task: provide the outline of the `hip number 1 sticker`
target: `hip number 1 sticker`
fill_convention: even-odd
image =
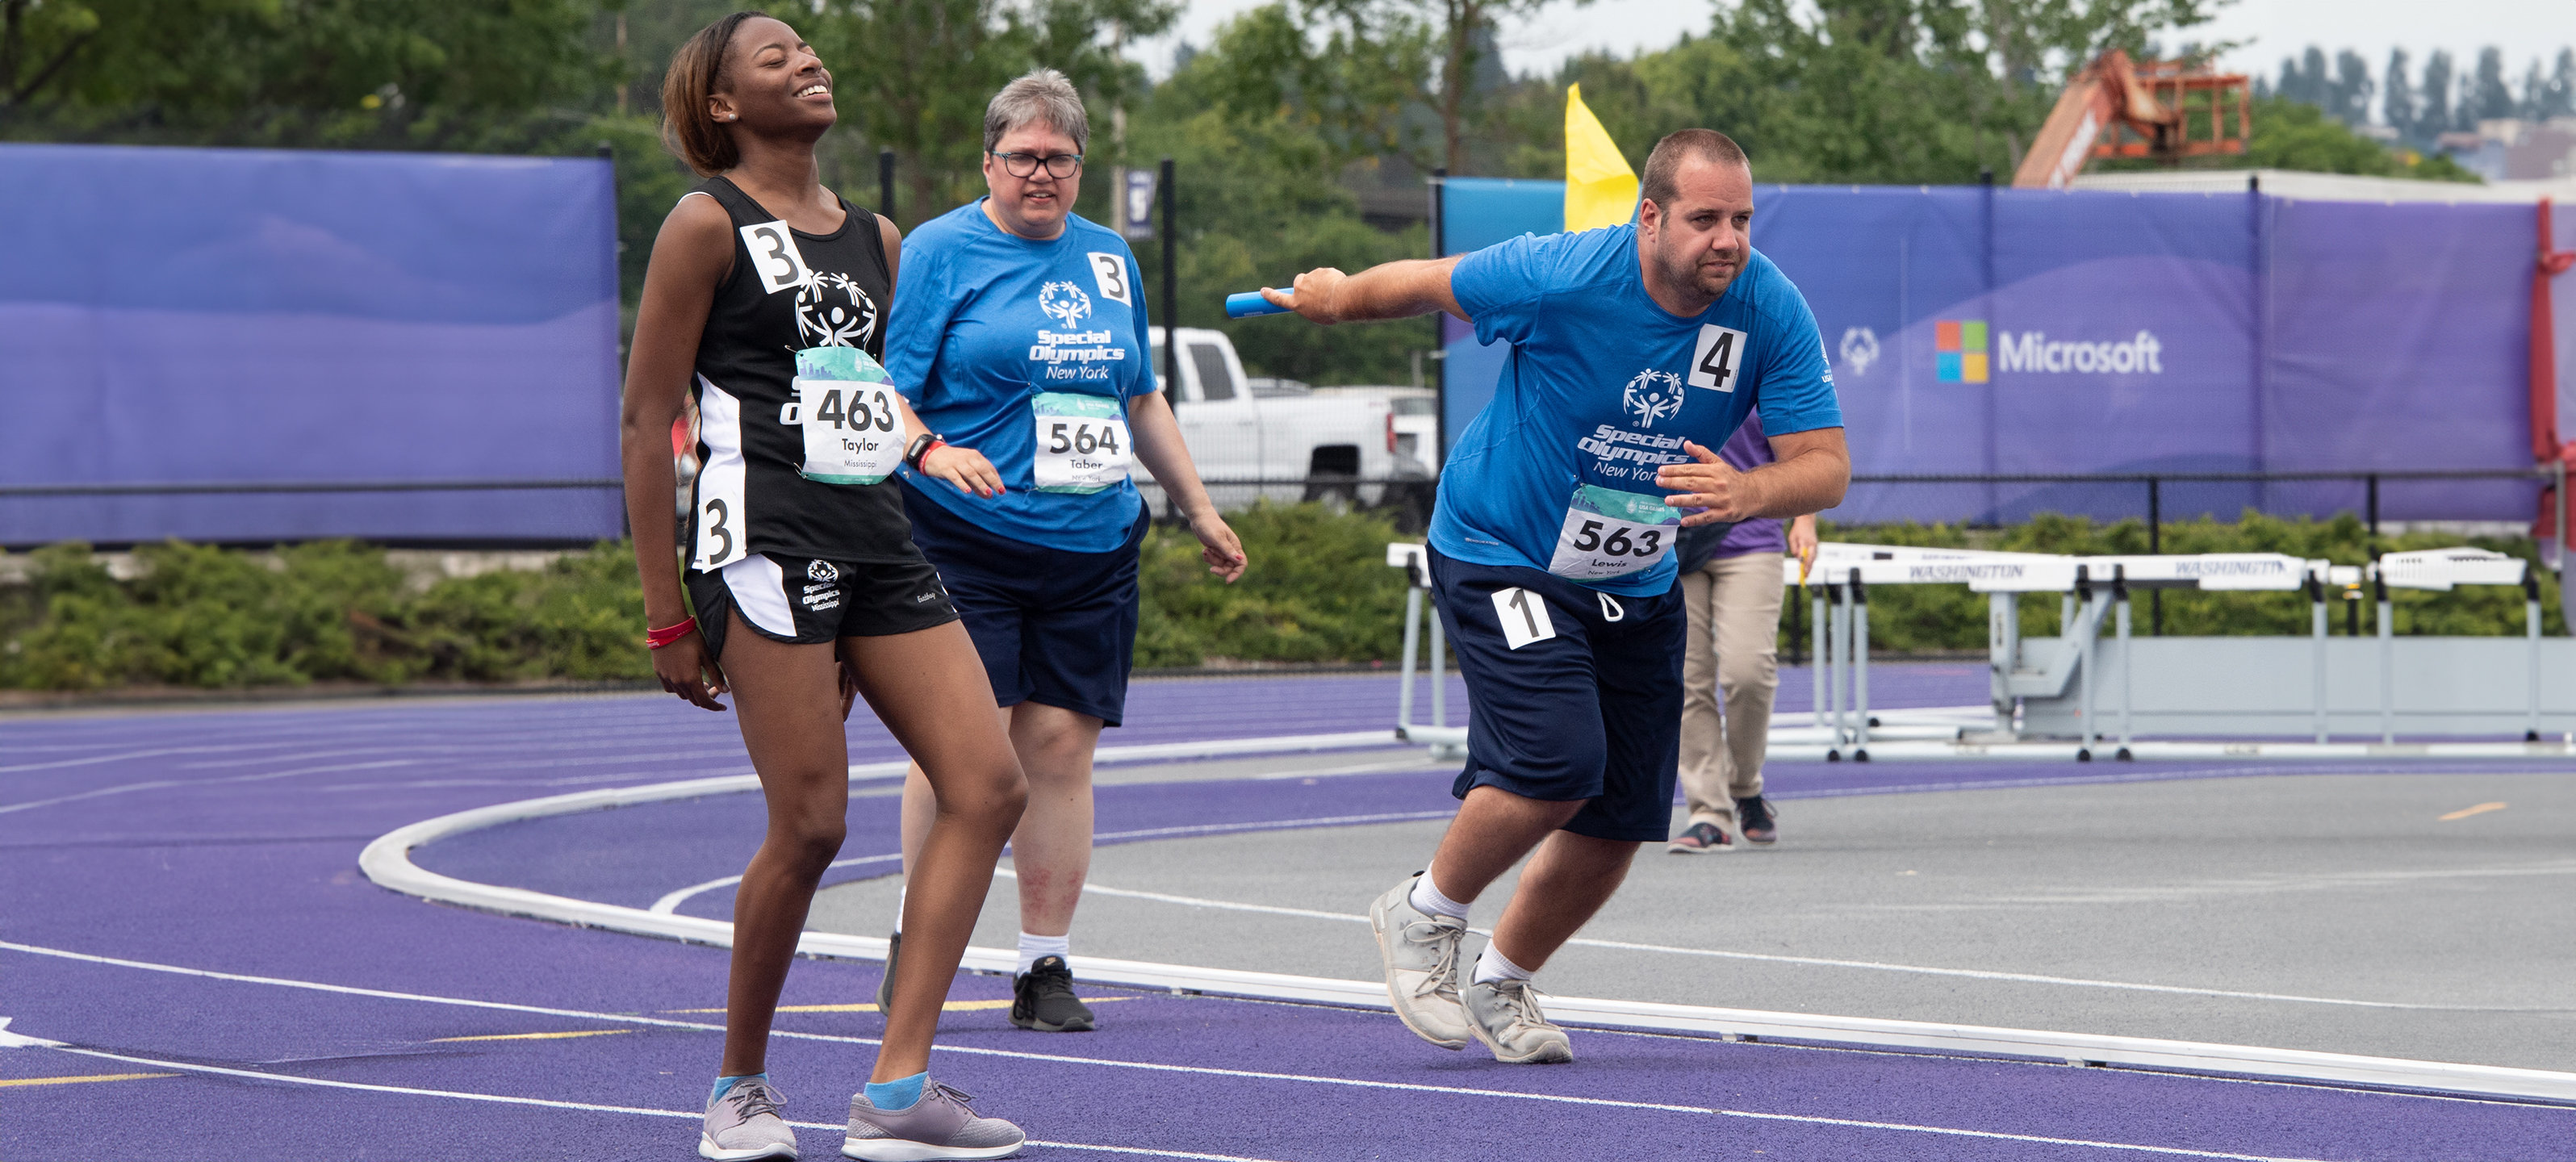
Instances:
[[[1500,590],[1491,595],[1509,650],[1515,650],[1533,642],[1551,639],[1557,635],[1545,601],[1540,595],[1526,589],[1514,587]]]

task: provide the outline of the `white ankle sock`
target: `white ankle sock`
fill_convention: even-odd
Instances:
[[[1533,973],[1513,963],[1499,952],[1497,945],[1489,942],[1479,956],[1473,972],[1472,981],[1479,984],[1501,981],[1526,981],[1532,978]]]
[[[1038,959],[1050,955],[1069,958],[1069,935],[1051,936],[1041,936],[1022,931],[1019,936],[1017,974],[1027,974]]]
[[[1462,921],[1468,919],[1469,905],[1451,900],[1434,885],[1431,874],[1427,871],[1415,879],[1408,899],[1412,907],[1425,915],[1453,917]]]

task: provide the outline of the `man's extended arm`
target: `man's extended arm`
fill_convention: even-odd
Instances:
[[[1334,268],[1318,268],[1298,276],[1289,292],[1265,287],[1262,292],[1272,303],[1292,309],[1310,321],[1325,325],[1346,321],[1365,321],[1405,318],[1442,311],[1468,321],[1451,288],[1451,273],[1462,255],[1433,260],[1407,260],[1381,264],[1352,276]]]
[[[1698,462],[1667,466],[1659,470],[1656,485],[1676,493],[1666,498],[1672,507],[1706,509],[1681,521],[1687,526],[1760,517],[1792,518],[1839,505],[1849,484],[1850,466],[1843,428],[1835,427],[1768,436],[1777,461],[1749,472],[1738,471],[1718,458],[1715,452],[1691,442],[1684,447]]]

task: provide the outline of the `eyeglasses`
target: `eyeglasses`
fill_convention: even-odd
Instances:
[[[1014,177],[1031,178],[1042,165],[1051,177],[1058,179],[1070,179],[1081,167],[1083,155],[1078,153],[1049,155],[1044,157],[1025,153],[988,151],[989,155],[999,160],[1007,173]]]

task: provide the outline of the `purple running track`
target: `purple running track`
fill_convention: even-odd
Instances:
[[[138,1063],[41,1048],[0,1049],[0,1082],[135,1073],[178,1076],[0,1088],[0,1156],[17,1158],[687,1157],[693,1116],[716,1058],[717,1033],[635,1021],[720,1023],[724,983],[724,952],[429,905],[373,886],[354,867],[359,847],[391,828],[450,811],[581,788],[704,776],[745,767],[730,721],[653,697],[396,703],[314,709],[0,720],[0,942],[0,1013],[13,1033],[142,1060]],[[1012,1031],[988,1008],[951,1013],[935,1070],[1043,1141],[1267,1160],[1691,1158],[1718,1151],[1781,1158],[2035,1159],[2181,1156],[2179,1150],[2262,1157],[2516,1159],[2566,1156],[2576,1109],[1990,1060],[1583,1031],[1572,1068],[1511,1067],[1422,1045],[1383,1014],[1199,997],[1131,995],[1103,1002],[1103,1033],[1057,1038]],[[497,828],[426,849],[426,865],[632,904],[702,871],[736,872],[758,822],[747,795]],[[1139,723],[1113,742],[1363,729],[1386,718],[1392,681],[1324,678],[1139,683]],[[1296,821],[1325,815],[1445,809],[1445,777],[1427,774],[1103,788],[1102,830]],[[833,1123],[871,1055],[872,1012],[783,1014],[770,1065],[800,1121]],[[2098,776],[2097,768],[2022,765],[1802,765],[1780,771],[1784,796]],[[849,1005],[873,995],[874,965],[817,960],[790,976],[786,1005]],[[664,863],[585,866],[577,858],[631,827]],[[854,812],[852,854],[891,849],[891,798]],[[1148,716],[1145,695],[1166,710],[1207,702],[1196,736]],[[953,1001],[1001,999],[1001,980],[960,977]],[[1030,1158],[1152,1157],[1032,1146]],[[807,1157],[829,1157],[839,1135],[807,1129]],[[875,724],[853,724],[853,757],[868,762]],[[77,959],[36,949],[184,968],[180,973]],[[1235,705],[1258,686],[1260,715]]]

